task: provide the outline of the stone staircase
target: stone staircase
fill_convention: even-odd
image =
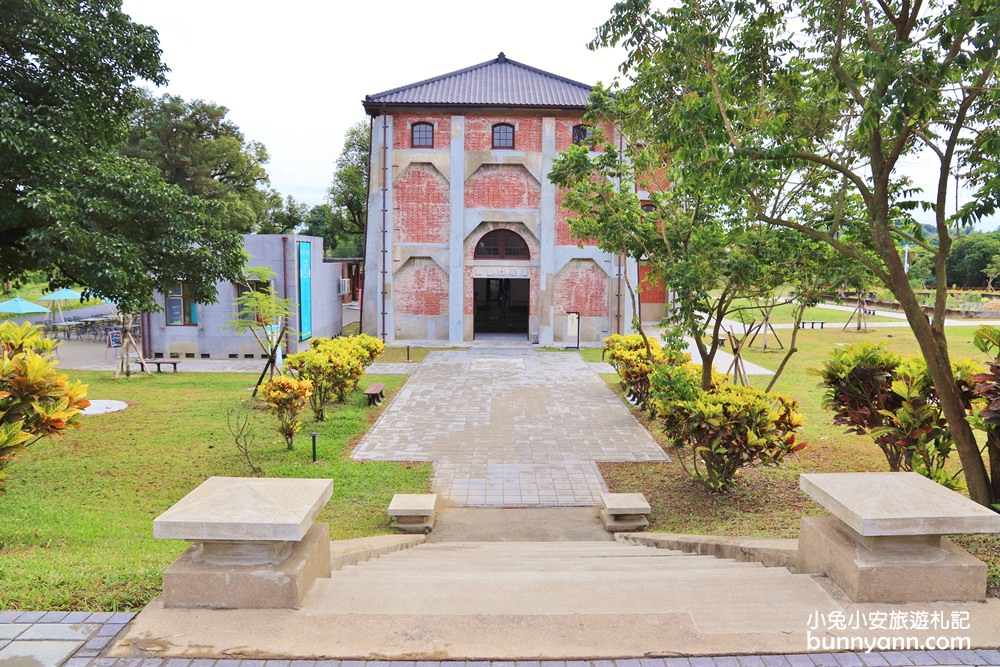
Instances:
[[[733,634],[746,634],[738,643],[748,651],[791,648],[788,636],[801,634],[811,613],[831,607],[831,599],[812,577],[793,574],[786,569],[611,541],[586,542],[461,542],[427,543],[348,566],[316,582],[302,609],[338,618],[341,622],[362,623],[368,633],[377,626],[382,645],[375,655],[474,657],[496,654],[498,645],[505,647],[506,657],[557,656],[608,656],[683,651],[689,643],[704,649],[718,635],[731,648]],[[768,610],[768,632],[761,633],[760,609]]]
[[[340,659],[431,661],[456,660],[590,660],[649,656],[801,653],[808,645],[809,624],[818,615],[843,614],[867,608],[850,604],[825,577],[795,574],[784,568],[614,541],[511,542],[421,542],[424,536],[385,536],[332,545],[341,568],[315,581],[299,609],[171,609],[154,600],[136,619],[109,657]],[[994,645],[1000,605],[971,604],[973,645]],[[954,607],[921,605],[920,610]]]

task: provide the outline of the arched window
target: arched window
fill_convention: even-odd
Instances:
[[[514,149],[514,129],[513,125],[505,123],[501,123],[492,126],[492,149]]]
[[[586,144],[593,138],[593,131],[591,127],[586,125],[581,124],[573,126],[572,131],[572,138],[573,144]]]
[[[433,133],[433,124],[426,122],[418,122],[411,125],[411,146],[414,148],[434,148]]]
[[[499,229],[488,233],[480,239],[475,250],[475,259],[507,259],[530,260],[530,251],[524,239],[515,232],[503,229]]]

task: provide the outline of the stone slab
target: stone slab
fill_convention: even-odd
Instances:
[[[433,516],[437,501],[437,494],[395,494],[391,502],[388,510],[388,514],[393,517],[408,516]]]
[[[41,640],[37,641],[14,641],[0,649],[0,665],[7,667],[54,667],[62,664],[81,646],[80,642],[50,640]]]
[[[163,574],[164,605],[171,608],[242,609],[298,609],[316,578],[329,578],[331,571],[331,556],[328,523],[315,523],[303,539],[293,545],[290,555],[279,564],[267,566],[215,565],[195,560],[194,556],[199,546],[193,544]]]
[[[858,602],[898,603],[952,601],[981,601],[986,597],[987,565],[946,540],[940,540],[940,547],[929,547],[871,550],[857,540],[850,530],[834,516],[820,517],[804,517],[801,522],[798,555],[798,572],[825,574],[843,590],[851,600]]]
[[[102,627],[98,624],[89,624],[38,623],[31,626],[19,635],[18,640],[67,640],[85,642]]]
[[[642,493],[602,493],[601,498],[604,509],[611,515],[617,515],[624,514],[628,515],[639,514],[650,514],[650,506]]]
[[[317,515],[332,495],[333,482],[325,479],[282,479],[214,477],[208,479],[153,521],[154,537],[195,541],[298,541],[303,539]]]
[[[848,473],[804,474],[800,476],[800,488],[861,536],[935,535],[1000,532],[1000,515],[924,477],[912,472]]]

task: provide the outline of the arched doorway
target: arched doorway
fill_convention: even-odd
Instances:
[[[474,279],[474,313],[473,324],[474,334],[517,334],[527,337],[530,300],[530,278],[520,277],[522,273],[526,276],[527,272],[518,270],[517,265],[530,263],[530,251],[524,239],[515,232],[505,229],[497,229],[484,235],[476,245],[474,259],[496,262],[496,266],[488,266],[489,277],[478,277]]]

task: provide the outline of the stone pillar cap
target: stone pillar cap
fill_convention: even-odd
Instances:
[[[801,474],[800,488],[858,534],[864,536],[936,535],[1000,532],[1000,515],[937,483],[913,472],[872,472],[868,473],[841,473]]]
[[[153,521],[153,537],[194,541],[300,541],[312,525],[317,515],[332,495],[333,483],[327,479],[294,479],[211,477],[205,481]]]

